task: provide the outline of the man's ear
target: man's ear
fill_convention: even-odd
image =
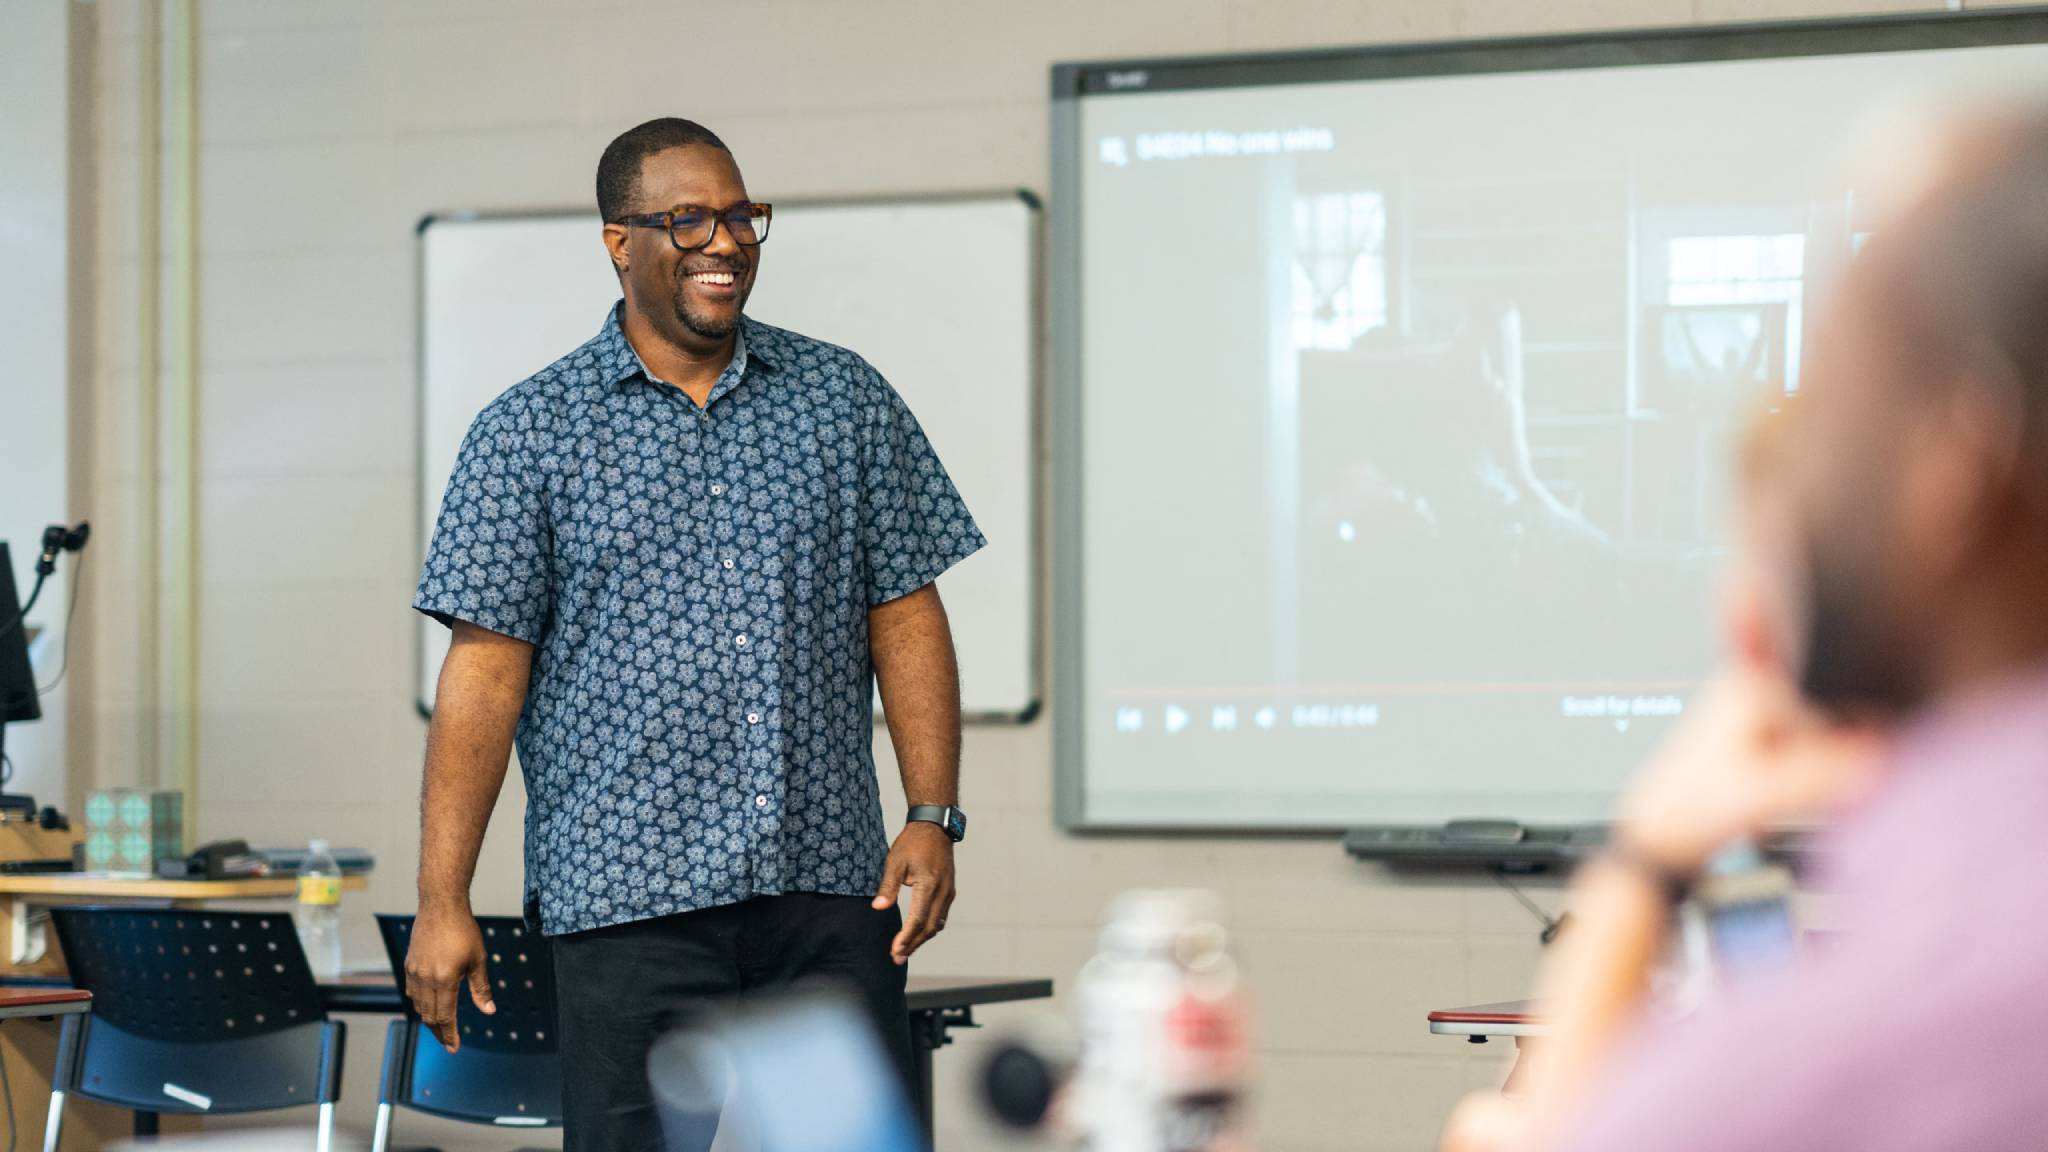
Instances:
[[[1912,434],[1912,441],[1901,454],[1900,511],[1905,542],[1917,542],[1922,555],[1907,557],[1928,572],[1945,575],[1962,569],[1995,545],[2025,500],[2022,475],[2025,415],[2016,404],[1999,403],[2000,392],[1972,382],[1959,384]]]
[[[1737,569],[1727,577],[1722,591],[1721,620],[1723,643],[1728,659],[1739,666],[1784,677],[1788,675],[1783,653],[1772,626],[1761,583],[1762,577],[1752,558],[1738,561]]]
[[[602,230],[603,240],[616,273],[622,277],[628,269],[630,264],[628,248],[629,229],[621,225],[606,223]]]

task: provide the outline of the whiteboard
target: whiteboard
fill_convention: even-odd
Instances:
[[[747,313],[758,320],[853,349],[872,363],[904,397],[957,485],[989,544],[938,580],[958,650],[964,713],[971,722],[1020,722],[1035,716],[1041,691],[1036,640],[1035,430],[1038,382],[1038,205],[1027,193],[950,197],[779,204]],[[423,559],[460,443],[475,415],[497,395],[594,336],[619,293],[594,213],[430,215],[419,227],[419,556]],[[429,713],[450,633],[422,615],[418,647],[419,707]]]

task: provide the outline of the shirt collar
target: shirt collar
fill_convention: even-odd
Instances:
[[[623,333],[622,320],[624,301],[615,302],[597,338],[597,356],[602,382],[617,388],[637,378],[651,381],[655,379]],[[714,390],[714,398],[742,380],[751,364],[765,370],[773,370],[772,329],[744,316],[737,336],[734,356]]]

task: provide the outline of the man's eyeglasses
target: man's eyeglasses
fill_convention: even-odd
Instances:
[[[748,202],[720,211],[705,208],[687,207],[669,212],[621,217],[610,222],[622,226],[659,228],[667,231],[675,248],[685,252],[701,250],[713,242],[717,228],[723,224],[734,243],[744,246],[757,246],[766,240],[772,217],[772,205]]]

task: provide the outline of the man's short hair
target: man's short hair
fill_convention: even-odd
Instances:
[[[2048,303],[2048,137],[2048,109],[2032,107],[1989,111],[1957,121],[1953,164],[1958,174],[1887,234],[1882,226],[1870,238],[1865,255],[1877,257],[1901,311],[1896,317],[1905,331],[1916,377],[1927,394],[1938,394],[1945,385],[1969,384],[1990,389],[2023,420],[2028,479],[2037,492],[2036,506],[2048,512]]]
[[[640,193],[640,179],[644,162],[648,157],[676,148],[694,146],[709,146],[731,154],[723,141],[714,133],[700,124],[686,119],[663,117],[642,123],[621,134],[606,147],[599,161],[596,179],[596,195],[601,218],[607,223],[635,212]]]

